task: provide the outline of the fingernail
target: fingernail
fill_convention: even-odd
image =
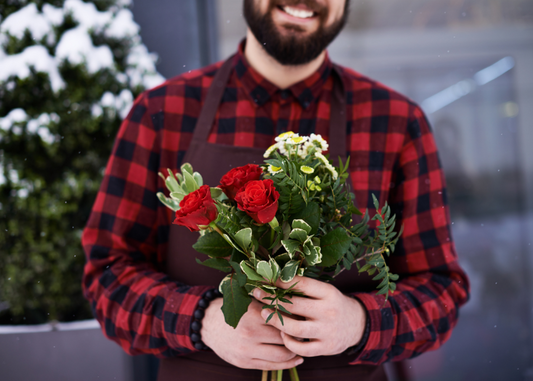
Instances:
[[[269,312],[267,310],[263,310],[261,313],[261,316],[266,319],[269,315]]]
[[[297,366],[303,363],[305,361],[303,360],[305,359],[301,358],[297,360],[296,359],[295,366]]]
[[[256,298],[260,298],[261,294],[260,290],[257,287],[253,292],[254,297]]]

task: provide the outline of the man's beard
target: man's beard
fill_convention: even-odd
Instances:
[[[348,13],[349,0],[347,0],[343,16],[328,27],[324,27],[324,24],[328,18],[329,11],[327,7],[322,6],[311,0],[305,0],[301,1],[295,0],[283,1],[283,5],[289,5],[293,4],[304,3],[312,10],[318,13],[319,17],[319,26],[316,31],[306,36],[298,36],[298,33],[292,33],[284,35],[280,32],[274,23],[272,16],[273,9],[278,6],[277,0],[270,0],[269,6],[267,11],[263,16],[254,6],[254,0],[244,0],[244,16],[249,27],[255,37],[268,53],[271,56],[282,65],[300,65],[305,64],[318,57],[340,32],[345,25]],[[281,28],[291,29],[295,32],[304,31],[298,26],[285,25]]]

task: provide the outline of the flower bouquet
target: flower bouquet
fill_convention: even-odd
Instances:
[[[167,177],[160,173],[170,193],[170,198],[158,192],[159,200],[176,212],[175,224],[186,226],[191,231],[197,231],[201,234],[192,248],[210,257],[200,264],[229,273],[218,286],[224,298],[222,309],[226,323],[235,328],[252,301],[251,292],[257,287],[270,294],[264,307],[271,310],[267,322],[276,314],[283,324],[283,314],[292,314],[279,302],[291,304],[291,295],[304,295],[293,287],[284,290],[275,285],[277,281],[288,282],[298,275],[330,282],[344,270],[356,265],[359,272],[366,272],[379,282],[378,293],[386,296],[395,291],[398,275],[391,273],[385,259],[394,249],[401,232],[395,232],[395,217],[386,203],[380,210],[377,198],[372,196],[377,213],[371,219],[380,221],[376,231],[369,228],[370,217],[366,212],[360,222],[353,225],[352,216],[362,214],[354,204],[355,197],[347,186],[349,159],[343,164],[339,157],[339,167],[334,167],[323,153],[329,146],[320,135],[302,136],[289,132],[276,137],[276,143],[266,150],[264,165],[250,164],[232,169],[222,177],[217,188],[203,184],[202,176],[187,163],[181,166],[181,173],[169,173]]]

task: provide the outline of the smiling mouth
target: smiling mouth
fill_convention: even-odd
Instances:
[[[296,17],[294,18],[307,19],[316,16],[316,13],[312,11],[297,8],[289,6],[278,6],[278,8],[286,13],[291,16]]]

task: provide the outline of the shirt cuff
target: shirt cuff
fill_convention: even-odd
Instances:
[[[185,348],[191,351],[198,351],[191,340],[190,333],[190,328],[194,312],[198,307],[198,303],[204,294],[213,288],[212,286],[192,286],[185,295],[178,292],[169,299],[166,304],[170,308],[178,304],[178,311],[172,310],[164,310],[164,327],[168,343],[171,348]]]
[[[369,330],[367,339],[365,344],[360,347],[356,357],[351,364],[355,364],[376,365],[382,362],[383,357],[390,347],[393,339],[394,323],[390,308],[385,305],[385,297],[382,295],[377,295],[369,293],[356,293],[352,295],[361,301],[367,312],[367,325]]]

